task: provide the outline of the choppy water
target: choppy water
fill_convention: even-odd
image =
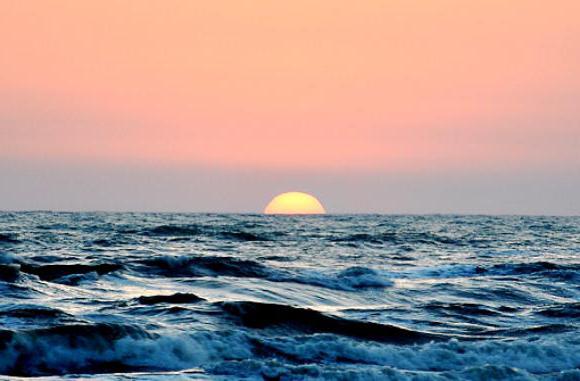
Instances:
[[[255,379],[426,380],[501,379],[579,380],[580,374],[580,218],[453,216],[351,216],[283,217],[237,215],[64,213],[37,212],[33,213],[0,213],[0,375],[71,377],[114,379]]]

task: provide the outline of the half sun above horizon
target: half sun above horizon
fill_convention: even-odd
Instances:
[[[301,192],[288,192],[277,195],[270,201],[264,210],[264,214],[278,214],[295,215],[318,214],[326,214],[326,210],[317,198],[307,193]]]

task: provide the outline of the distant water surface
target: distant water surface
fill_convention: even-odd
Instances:
[[[0,214],[0,379],[11,377],[83,378],[126,380],[205,379],[296,380],[580,380],[580,218],[559,217],[418,216],[334,216],[298,217],[247,215],[29,212]]]

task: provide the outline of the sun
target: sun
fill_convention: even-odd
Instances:
[[[270,201],[264,210],[264,214],[288,214],[292,215],[303,214],[325,214],[326,212],[320,201],[315,197],[309,194],[301,192],[287,192],[278,195]]]

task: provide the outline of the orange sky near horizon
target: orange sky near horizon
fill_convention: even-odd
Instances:
[[[580,29],[578,1],[487,0],[483,1],[446,0],[334,1],[132,1],[90,0],[20,1],[0,0],[0,157],[35,161],[50,160],[179,166],[196,165],[251,169],[336,170],[340,169],[410,171],[429,169],[565,167],[577,163],[580,137]]]

